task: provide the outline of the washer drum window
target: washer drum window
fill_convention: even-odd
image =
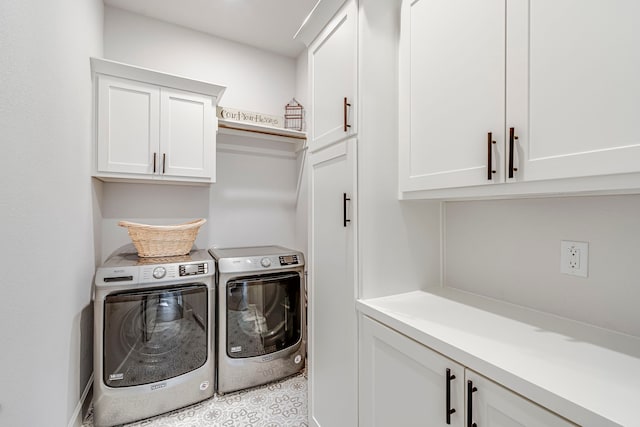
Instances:
[[[207,361],[208,313],[207,285],[198,283],[179,286],[122,292],[108,295],[105,299],[104,308],[104,369],[103,373],[104,383],[110,387],[124,387],[158,382],[181,375],[201,367]]]
[[[226,295],[227,303],[227,355],[231,358],[245,358],[263,355],[275,352],[296,344],[301,338],[300,275],[291,273],[284,274],[235,279],[228,282]]]

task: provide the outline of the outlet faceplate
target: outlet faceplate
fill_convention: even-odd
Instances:
[[[588,277],[588,242],[565,241],[561,241],[560,268],[561,273],[582,277]]]

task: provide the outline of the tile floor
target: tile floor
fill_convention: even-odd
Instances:
[[[204,426],[237,427],[307,427],[307,380],[302,373],[287,379],[256,388],[214,397],[191,406],[162,415],[126,425],[128,427],[199,427]],[[84,422],[82,427],[94,427],[91,409]]]

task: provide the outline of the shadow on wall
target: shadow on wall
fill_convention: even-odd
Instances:
[[[93,370],[93,339],[94,309],[92,301],[82,310],[80,317],[80,380],[79,389],[82,394],[88,393],[84,400],[81,410],[81,415],[84,420],[92,400],[92,384],[88,383],[91,381]],[[80,400],[83,396],[79,396]]]

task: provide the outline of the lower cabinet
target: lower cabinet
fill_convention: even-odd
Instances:
[[[576,425],[471,370],[366,316],[360,316],[359,379],[359,425],[370,427],[412,427],[422,425],[433,427],[443,426],[476,427],[514,427],[518,426],[537,427],[575,426]]]

